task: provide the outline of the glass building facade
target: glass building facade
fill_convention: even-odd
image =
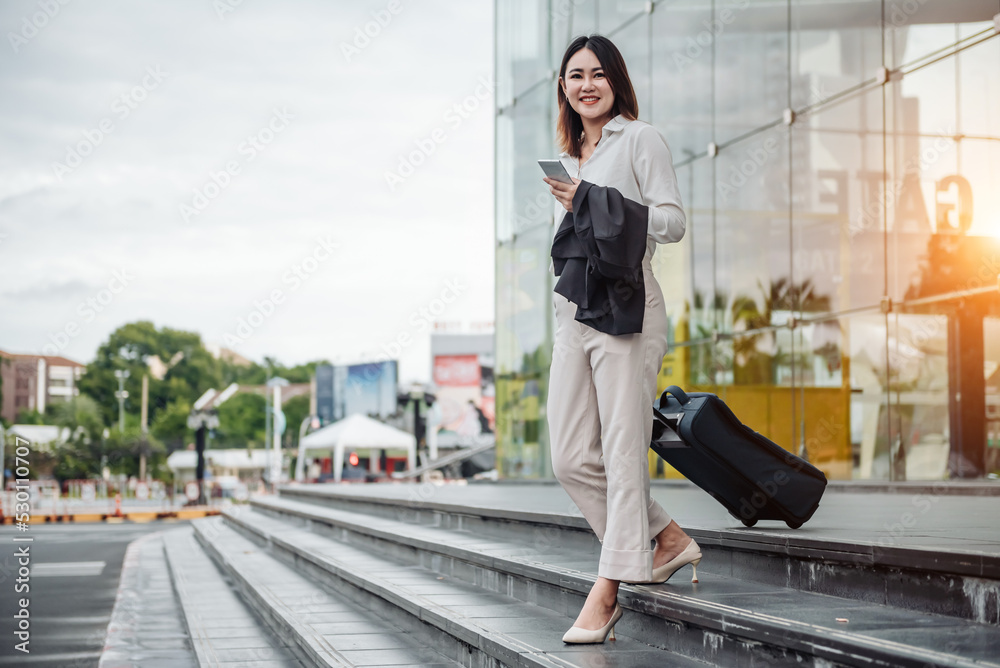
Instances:
[[[831,479],[929,480],[985,477],[1000,466],[1000,0],[660,0],[496,0],[496,400],[499,473],[507,478],[552,478],[545,409],[554,322],[551,295],[555,279],[548,273],[553,202],[535,160],[555,157],[556,77],[562,54],[574,36],[596,32],[610,37],[623,53],[639,102],[639,118],[654,125],[669,142],[689,223],[682,243],[658,246],[652,265],[665,296],[671,343],[657,383],[718,393],[748,425],[795,453],[803,453]],[[653,455],[649,465],[653,477],[677,477]]]

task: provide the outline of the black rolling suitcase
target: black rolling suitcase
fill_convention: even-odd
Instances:
[[[654,409],[653,437],[650,447],[669,464],[716,499],[737,519],[750,528],[760,519],[784,521],[791,528],[798,528],[812,516],[818,506],[827,483],[825,475],[818,469],[743,424],[717,395],[706,393],[685,393],[675,385],[664,391]]]

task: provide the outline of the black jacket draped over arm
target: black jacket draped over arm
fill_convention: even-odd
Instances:
[[[559,278],[553,290],[577,305],[576,320],[604,333],[618,335],[641,332],[645,307],[645,291],[642,261],[645,254],[648,219],[648,207],[625,197],[615,188],[599,186],[581,180],[573,200],[573,212],[566,213],[554,238],[551,251],[554,273]]]

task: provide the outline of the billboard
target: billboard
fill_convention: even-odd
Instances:
[[[386,418],[397,411],[396,395],[398,375],[397,361],[389,360],[380,362],[333,366],[329,365],[317,366],[316,374],[317,413],[325,425],[356,413]]]
[[[493,375],[492,354],[440,354],[433,357],[433,379],[435,384],[439,419],[438,430],[439,443],[444,444],[453,439],[459,441],[495,432],[495,394]]]

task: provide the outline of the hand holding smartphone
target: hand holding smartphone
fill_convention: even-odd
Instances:
[[[573,185],[573,181],[562,162],[558,160],[545,159],[547,160],[538,160],[538,163],[547,176],[561,182],[569,185]]]

